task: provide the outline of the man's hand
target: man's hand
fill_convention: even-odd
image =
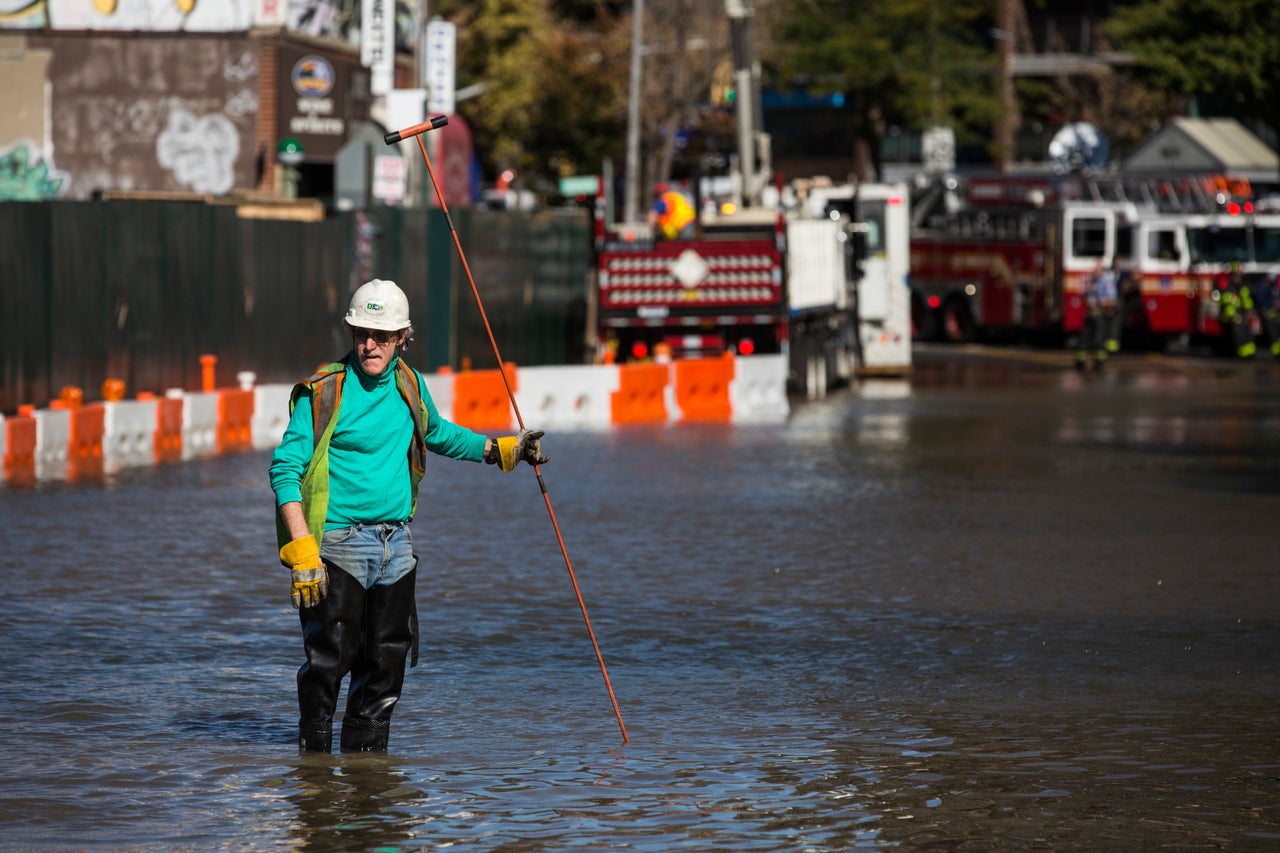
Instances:
[[[327,592],[327,571],[320,557],[319,548],[314,535],[309,535],[286,544],[280,551],[281,562],[292,571],[292,586],[291,597],[294,608],[315,606],[323,599]]]
[[[504,436],[494,440],[497,446],[501,470],[510,473],[522,459],[529,465],[539,465],[547,463],[550,459],[540,451],[540,439],[545,433],[541,430],[522,429],[517,436]]]

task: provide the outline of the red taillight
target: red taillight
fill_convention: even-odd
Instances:
[[[737,349],[739,354],[745,356],[753,354],[755,350],[753,341],[749,339],[742,339],[738,344]]]
[[[928,297],[927,304],[930,309],[936,309],[940,307],[941,303],[940,297],[936,295],[932,295]]]
[[[1241,211],[1241,205],[1235,202],[1231,202],[1227,204],[1227,210],[1228,214],[1233,216],[1240,215]]]
[[[631,354],[634,359],[642,359],[648,356],[649,351],[647,345],[642,342],[635,342],[631,348]]]

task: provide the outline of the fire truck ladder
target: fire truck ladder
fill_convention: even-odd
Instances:
[[[1184,213],[1211,213],[1220,210],[1225,200],[1237,196],[1240,190],[1221,176],[1190,175],[1167,177],[1128,175],[1095,175],[1081,178],[1080,197],[1102,202],[1129,202],[1161,212]]]

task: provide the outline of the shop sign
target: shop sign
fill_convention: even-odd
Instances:
[[[331,162],[347,139],[349,122],[363,118],[368,105],[354,103],[351,97],[353,62],[333,59],[322,54],[290,49],[282,45],[278,61],[281,73],[277,136],[297,139],[305,149],[307,162]]]

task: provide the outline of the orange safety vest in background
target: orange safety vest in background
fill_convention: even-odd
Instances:
[[[691,223],[695,217],[694,210],[683,194],[673,190],[668,190],[659,196],[664,205],[665,209],[658,217],[658,225],[667,239],[675,239],[685,227]]]

